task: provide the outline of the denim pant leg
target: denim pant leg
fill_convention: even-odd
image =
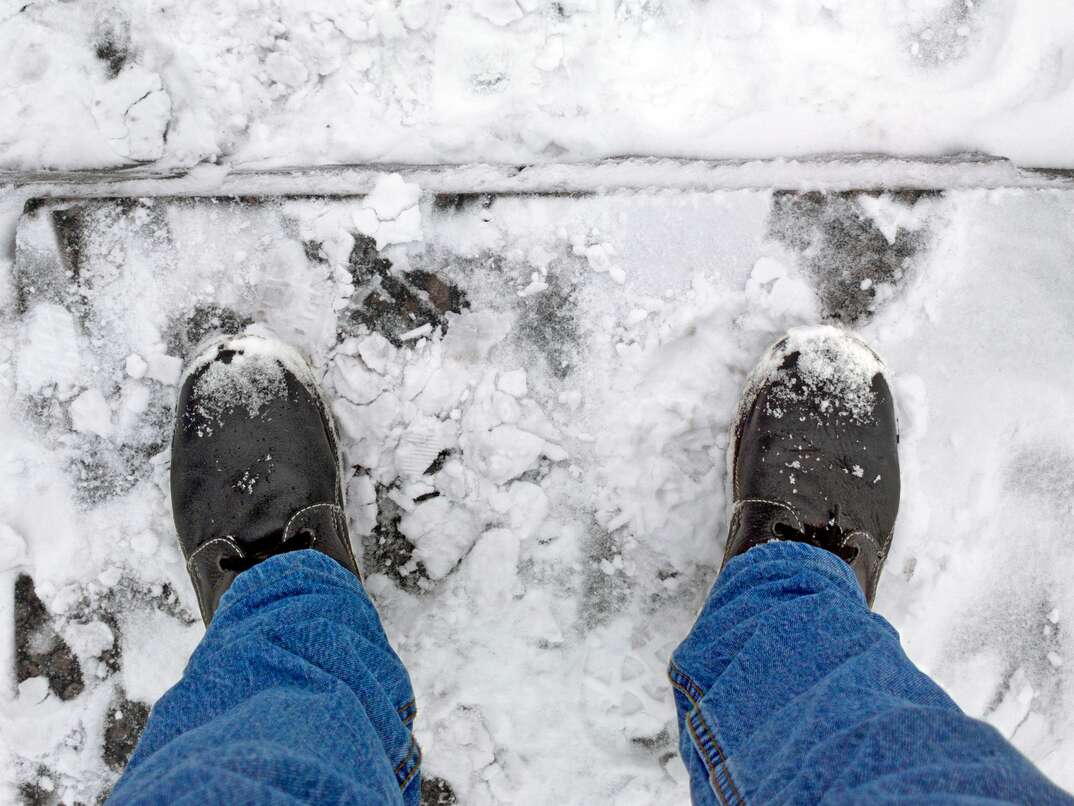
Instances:
[[[240,574],[227,593],[180,680],[154,706],[145,731],[109,803],[245,803],[418,803],[420,751],[410,730],[416,712],[409,676],[387,641],[376,610],[356,578],[327,556],[307,549],[274,557]]]
[[[1074,804],[1074,800],[1053,785],[991,726],[966,716],[938,686],[914,666],[902,651],[897,632],[885,619],[869,611],[850,567],[826,551],[795,542],[773,542],[756,547],[727,563],[690,634],[674,654],[668,671],[674,688],[680,733],[680,749],[689,774],[695,804],[779,804],[921,802]]]

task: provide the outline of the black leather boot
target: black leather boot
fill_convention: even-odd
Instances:
[[[861,340],[833,327],[813,327],[793,330],[770,349],[748,380],[742,398],[732,446],[731,469],[733,509],[724,563],[754,546],[774,540],[791,540],[812,544],[836,554],[852,567],[871,607],[882,566],[889,550],[900,498],[897,421],[882,362]]]
[[[332,416],[321,396],[313,372],[297,352],[283,343],[250,335],[220,338],[193,360],[181,385],[172,444],[171,489],[174,522],[205,623],[209,624],[223,594],[240,572],[276,554],[307,547],[322,551],[361,578],[347,532],[339,449]]]

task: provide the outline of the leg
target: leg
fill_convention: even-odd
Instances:
[[[680,750],[690,774],[694,803],[928,802],[1074,804],[993,728],[965,715],[939,687],[913,666],[902,650],[894,627],[870,611],[852,569],[832,553],[803,543],[786,541],[760,545],[728,562],[689,636],[674,654],[669,672],[674,688],[680,728]]]
[[[269,803],[419,803],[421,754],[410,732],[415,710],[409,677],[387,640],[374,607],[363,588],[347,530],[343,499],[345,480],[334,425],[312,370],[293,348],[249,334],[218,339],[193,361],[181,385],[171,452],[172,507],[178,539],[207,629],[180,682],[156,704],[145,733],[113,795],[113,802]]]
[[[415,713],[409,677],[389,645],[375,610],[357,579],[332,559],[314,551],[298,551],[276,556],[239,575],[225,594],[203,640],[191,659],[181,681],[156,704],[140,743],[110,801],[116,803],[155,803],[182,800],[192,803],[418,803],[420,751],[409,730]]]
[[[991,727],[965,716],[947,695],[908,661],[890,624],[869,610],[892,539],[900,493],[897,422],[882,363],[864,343],[832,327],[795,329],[773,347],[747,380],[732,445],[732,514],[722,571],[689,637],[674,654],[670,667],[679,719],[681,749],[696,803],[987,802],[1072,803]]]

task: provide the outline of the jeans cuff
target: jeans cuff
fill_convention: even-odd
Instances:
[[[811,571],[820,574],[856,599],[865,602],[865,595],[852,568],[836,555],[824,549],[803,542],[784,540],[773,540],[753,547],[731,559],[717,578],[713,593],[732,585],[737,577],[760,570],[766,566],[784,563],[790,563],[796,572]]]
[[[232,607],[238,601],[266,587],[277,585],[287,577],[302,574],[308,579],[310,574],[322,574],[332,578],[330,582],[360,591],[361,587],[357,579],[332,558],[311,548],[282,553],[269,558],[240,573],[222,597],[214,621],[226,610]]]

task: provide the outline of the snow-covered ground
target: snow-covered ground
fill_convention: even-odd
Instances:
[[[76,168],[126,165],[155,160],[174,166],[210,161],[274,164],[578,160],[627,154],[710,157],[791,156],[832,152],[876,152],[923,155],[979,150],[1030,165],[1074,165],[1068,134],[1074,114],[1074,18],[1067,0],[707,0],[465,0],[456,4],[425,0],[183,0],[0,0],[0,168]]]
[[[388,632],[415,680],[426,775],[446,781],[461,803],[673,803],[687,800],[665,667],[716,573],[726,526],[724,448],[742,379],[766,346],[790,325],[839,320],[870,340],[891,366],[902,421],[903,505],[877,608],[900,628],[908,653],[971,713],[989,719],[1062,786],[1074,789],[1074,591],[1074,481],[1074,192],[1048,179],[999,164],[865,162],[859,151],[937,157],[973,150],[1047,168],[1074,168],[1074,12],[1059,0],[787,0],[621,0],[615,3],[525,0],[268,2],[0,0],[0,741],[0,801],[90,802],[113,783],[153,701],[176,679],[203,630],[170,523],[167,450],[177,378],[193,344],[210,329],[263,328],[299,345],[322,374],[345,438],[352,531]],[[190,178],[108,186],[108,192],[155,199],[25,201],[69,194],[75,185],[15,186],[17,173],[127,167],[163,174],[193,168]],[[260,166],[474,162],[499,166],[255,179],[241,173]],[[840,163],[576,163],[627,154],[727,159],[842,153]],[[257,202],[251,195],[288,189],[372,194]]]
[[[1074,738],[1071,613],[1072,400],[1074,195],[1065,191],[964,191],[867,195],[742,191],[695,193],[627,192],[579,197],[421,195],[397,176],[386,176],[366,198],[270,202],[191,200],[53,202],[31,207],[20,222],[14,270],[7,275],[3,368],[5,450],[0,471],[0,537],[8,591],[18,575],[31,576],[42,609],[20,585],[19,688],[4,697],[4,737],[12,737],[13,778],[38,797],[47,790],[66,802],[90,798],[112,781],[126,719],[136,720],[177,676],[203,629],[169,521],[166,445],[180,361],[208,328],[261,327],[301,346],[323,373],[354,469],[349,508],[355,539],[387,629],[414,677],[427,774],[445,779],[463,803],[677,803],[687,798],[664,667],[715,574],[725,526],[724,449],[741,381],[764,347],[786,328],[832,315],[856,326],[892,366],[903,431],[904,502],[877,608],[901,629],[908,652],[970,712],[990,720],[1061,784],[1074,787]]]

